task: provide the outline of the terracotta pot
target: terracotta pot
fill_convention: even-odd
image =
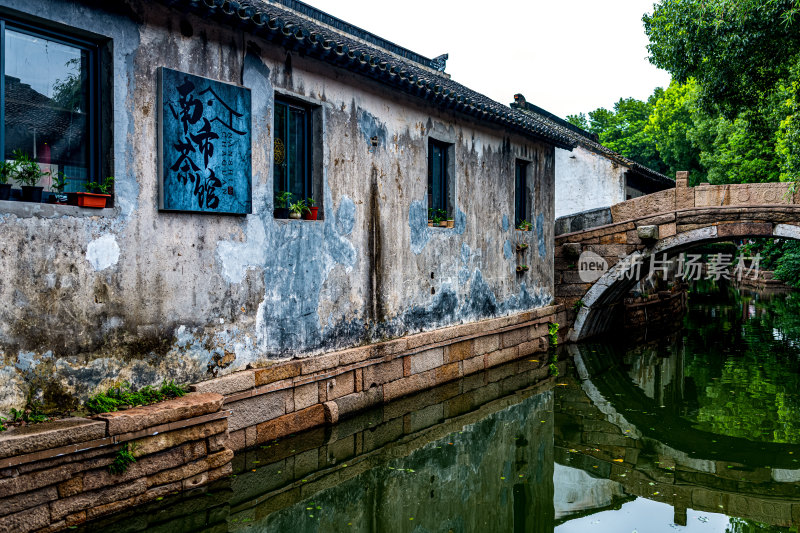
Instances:
[[[314,206],[309,207],[310,211],[304,212],[303,217],[304,220],[317,220],[319,207]]]
[[[102,194],[85,192],[78,192],[77,195],[79,207],[94,208],[105,208],[108,199],[111,198],[111,195]]]
[[[439,224],[440,227],[449,227],[447,221],[441,221]]]
[[[447,227],[450,228],[454,228],[454,220],[447,220]]]

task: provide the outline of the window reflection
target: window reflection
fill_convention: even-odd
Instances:
[[[89,53],[81,49],[44,38],[6,29],[3,46],[5,57],[5,92],[4,96],[5,118],[5,159],[12,159],[12,151],[19,149],[28,154],[39,163],[43,171],[52,175],[62,172],[68,177],[67,192],[83,190],[83,184],[87,181],[89,168]],[[39,185],[50,188],[51,178],[47,174]]]

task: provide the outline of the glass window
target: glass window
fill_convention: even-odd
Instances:
[[[428,185],[429,208],[431,214],[443,218],[450,218],[452,214],[452,205],[451,196],[453,192],[451,161],[453,149],[453,145],[429,138]]]
[[[291,193],[291,201],[295,202],[309,198],[313,198],[311,168],[311,144],[310,140],[312,112],[309,108],[281,101],[276,99],[275,104],[274,129],[274,152],[273,156],[274,174],[274,192],[277,197],[282,193],[287,192]]]
[[[93,106],[97,96],[93,85],[96,79],[94,62],[97,56],[96,48],[36,32],[24,26],[0,20],[1,37],[0,62],[3,70],[2,87],[2,129],[0,133],[0,148],[6,161],[15,159],[15,153],[23,153],[38,163],[45,175],[39,184],[49,191],[53,176],[63,173],[67,179],[66,192],[82,191],[87,180],[97,180],[96,112]]]
[[[529,221],[528,208],[528,193],[527,178],[528,162],[520,160],[515,160],[515,227],[519,227],[523,221]]]

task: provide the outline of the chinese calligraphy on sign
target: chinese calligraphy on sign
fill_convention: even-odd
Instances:
[[[160,208],[164,210],[227,214],[249,214],[251,210],[251,98],[249,89],[184,73],[161,67],[160,72],[160,131],[159,162],[161,175],[160,184]]]

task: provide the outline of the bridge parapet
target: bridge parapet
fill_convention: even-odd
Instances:
[[[688,172],[677,172],[676,177],[676,187],[636,198],[616,204],[608,208],[602,208],[562,217],[556,220],[555,232],[557,237],[569,233],[589,230],[597,227],[650,217],[660,214],[687,209],[731,206],[784,205],[800,204],[800,192],[791,193],[790,183],[758,183],[711,185],[706,183],[693,187],[688,187]]]

